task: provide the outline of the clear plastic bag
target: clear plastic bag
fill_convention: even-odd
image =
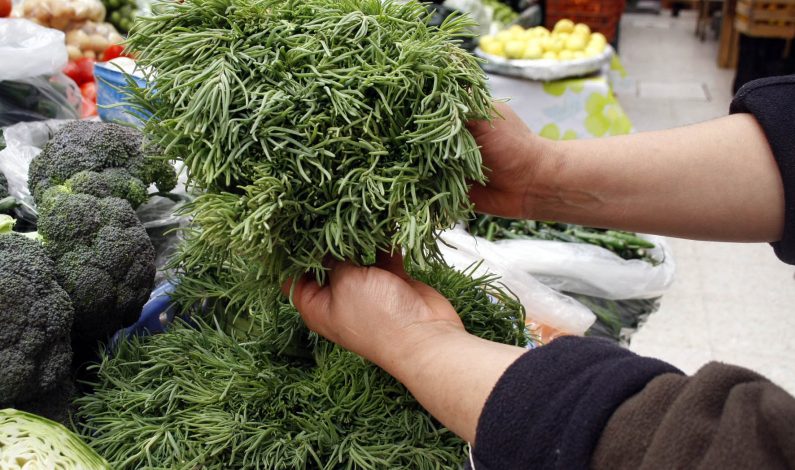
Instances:
[[[73,119],[80,117],[81,101],[80,90],[73,81],[60,72],[67,63],[67,55],[62,32],[45,28],[23,19],[1,19],[0,24],[0,64],[9,65],[0,67],[0,128],[20,122],[49,119]]]
[[[663,237],[647,235],[638,235],[656,245],[650,252],[651,257],[660,261],[655,265],[643,260],[625,260],[610,251],[594,245],[540,240],[501,240],[494,243],[495,255],[510,261],[510,267],[530,274],[555,290],[577,293],[607,299],[619,300],[656,298],[665,293],[673,281],[675,272],[675,263],[670,248]]]
[[[80,90],[73,80],[62,74],[46,75],[13,80],[0,81],[0,128],[23,122],[36,121],[51,119],[76,119],[80,117],[82,102]]]
[[[0,151],[0,171],[7,177],[9,194],[19,201],[18,214],[22,220],[31,223],[35,222],[37,213],[33,199],[28,186],[28,170],[31,162],[40,152],[43,147],[66,121],[57,120],[29,122],[14,125],[3,130],[3,136],[7,147]]]
[[[21,6],[21,15],[43,26],[59,30],[67,30],[72,24],[88,21],[102,22],[105,18],[106,10],[100,0],[24,0]]]
[[[592,326],[596,319],[595,315],[586,307],[572,298],[556,291],[545,285],[526,272],[513,268],[494,243],[484,239],[474,237],[461,228],[442,232],[439,247],[446,262],[459,269],[464,269],[475,263],[481,262],[478,274],[489,273],[500,276],[500,282],[515,294],[527,311],[528,320],[532,328],[540,332],[544,339],[550,339],[558,334],[582,335]]]
[[[64,42],[65,38],[64,33],[43,27],[25,19],[16,19],[0,19],[0,75],[0,81],[7,80],[18,80],[36,76],[51,75],[59,73],[67,63],[68,58]]]

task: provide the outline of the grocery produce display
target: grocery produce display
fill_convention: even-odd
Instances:
[[[106,12],[100,0],[24,0],[21,6],[21,15],[34,21],[40,25],[60,30],[65,30],[69,27],[87,21],[100,22],[104,19]]]
[[[582,23],[575,24],[570,20],[559,20],[552,31],[540,26],[528,29],[515,25],[493,36],[485,36],[480,39],[479,49],[488,54],[509,59],[534,60],[544,59],[548,60],[567,61],[600,56],[604,52],[608,45],[606,37],[600,33],[592,33],[589,27]]]
[[[119,44],[123,41],[123,37],[119,34],[112,24],[108,23],[87,21],[76,26],[68,30],[65,37],[69,59],[74,60],[85,58],[95,60],[104,60],[103,54],[109,47]]]
[[[0,470],[34,470],[38,469],[59,470],[105,470],[110,468],[106,462],[73,433],[61,425],[38,416],[12,409],[0,409]]]
[[[116,28],[120,32],[126,34],[130,29],[135,18],[135,13],[137,9],[137,4],[136,0],[102,0],[106,10],[106,20]]]

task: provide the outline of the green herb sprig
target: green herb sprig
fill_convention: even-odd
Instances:
[[[170,159],[184,161],[192,184],[205,193],[183,210],[195,217],[205,248],[230,250],[247,257],[264,279],[281,280],[311,271],[322,281],[326,256],[368,264],[379,251],[392,251],[402,247],[410,263],[422,266],[439,257],[435,234],[472,214],[467,184],[485,181],[479,149],[465,125],[468,119],[489,119],[493,107],[478,60],[458,46],[472,24],[468,17],[453,15],[437,28],[428,25],[431,16],[421,3],[372,0],[188,0],[156,4],[153,17],[140,19],[132,29],[127,47],[137,52],[139,64],[157,71],[150,79],[154,87],[133,89],[130,100],[140,111],[152,114],[145,130]]]
[[[145,339],[132,339],[94,368],[97,376],[92,393],[78,399],[80,430],[90,444],[116,468],[175,469],[325,469],[348,468],[375,469],[425,469],[460,468],[465,458],[464,443],[429,415],[403,386],[375,365],[310,333],[303,327],[299,315],[284,299],[266,306],[268,293],[261,292],[261,305],[250,302],[251,296],[238,296],[239,289],[250,287],[250,272],[239,266],[214,274],[208,271],[189,279],[193,289],[202,290],[217,319],[216,324],[193,320],[194,326],[178,325],[165,334]],[[433,263],[427,270],[411,273],[449,298],[470,333],[492,340],[524,347],[528,343],[522,306],[491,277],[473,277],[474,270],[464,273]]]

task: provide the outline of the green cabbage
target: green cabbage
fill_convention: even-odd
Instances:
[[[0,410],[0,470],[79,470],[109,469],[108,463],[84,443],[80,438],[60,424],[35,415],[13,409]]]

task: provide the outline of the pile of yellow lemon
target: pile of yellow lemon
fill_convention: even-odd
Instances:
[[[580,59],[602,55],[607,46],[606,37],[600,33],[592,33],[588,25],[581,23],[576,24],[568,19],[562,19],[556,23],[551,32],[543,26],[526,29],[518,25],[513,25],[508,29],[497,34],[481,37],[479,47],[485,53],[510,59],[523,59],[527,60],[542,59],[549,59],[562,61]]]

